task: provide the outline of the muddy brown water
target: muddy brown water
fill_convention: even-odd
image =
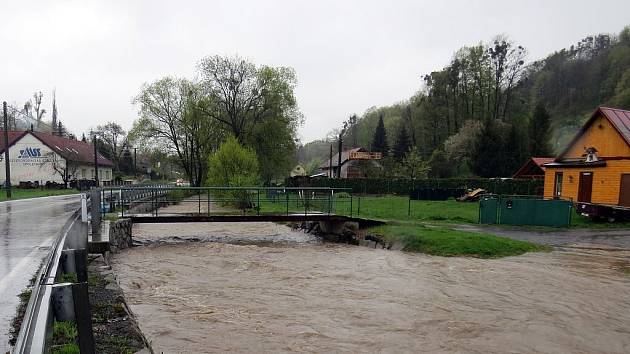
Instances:
[[[438,257],[339,244],[321,244],[307,235],[276,224],[254,224],[136,225],[133,233],[149,245],[126,250],[113,257],[113,266],[133,312],[157,353],[205,353],[226,352],[249,353],[308,352],[389,353],[630,353],[630,276],[625,271],[630,253],[604,251],[535,253],[495,260]],[[180,242],[189,239],[220,242]]]

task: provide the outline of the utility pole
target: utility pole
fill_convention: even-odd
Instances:
[[[331,143],[330,147],[329,164],[329,166],[328,177],[331,178],[333,177],[332,163],[333,153],[333,146]]]
[[[341,161],[342,149],[343,143],[342,134],[339,135],[338,144],[338,161],[337,174],[337,178],[341,178]]]
[[[137,148],[134,147],[134,175],[137,176]]]
[[[4,153],[5,167],[5,187],[7,199],[11,199],[12,195],[11,190],[10,163],[9,158],[9,152],[8,129],[8,124],[7,105],[6,100],[3,104],[3,109],[4,131],[4,145],[5,149]]]
[[[99,185],[98,169],[97,152],[97,138],[96,134],[92,133],[93,135],[94,156],[95,181],[95,186],[98,187]]]

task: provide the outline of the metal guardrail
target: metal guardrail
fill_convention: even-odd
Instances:
[[[353,199],[349,189],[345,188],[315,187],[177,187],[169,185],[124,188],[101,189],[101,198],[105,204],[104,210],[112,212],[120,212],[121,217],[132,214],[146,214],[150,212],[153,216],[159,216],[159,207],[171,204],[180,204],[190,206],[176,213],[189,216],[194,214],[203,216],[218,215],[228,215],[236,213],[245,213],[251,215],[286,215],[299,213],[308,214],[313,212],[331,214],[338,212],[352,215],[352,208]],[[342,191],[346,195],[339,195]],[[137,211],[142,206],[142,211]]]
[[[94,342],[91,324],[91,318],[88,297],[87,272],[87,224],[81,221],[81,209],[77,209],[66,223],[61,232],[54,241],[51,250],[37,276],[26,310],[17,340],[12,352],[21,354],[32,353],[49,353],[51,348],[53,324],[54,320],[74,320],[77,325],[79,346],[81,353],[94,353]],[[77,283],[59,283],[55,281],[64,273],[76,273]]]

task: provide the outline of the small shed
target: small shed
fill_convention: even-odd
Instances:
[[[554,157],[531,157],[513,176],[513,178],[518,179],[544,179],[545,175],[545,164],[550,163],[554,161]]]
[[[300,165],[296,165],[290,173],[290,177],[302,176],[306,176],[306,171],[304,167]]]

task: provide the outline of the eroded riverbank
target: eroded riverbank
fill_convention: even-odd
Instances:
[[[503,353],[507,352],[538,353],[625,353],[630,351],[630,301],[626,295],[630,290],[630,277],[614,267],[615,261],[630,255],[617,252],[612,257],[606,252],[584,254],[569,252],[534,253],[496,260],[437,257],[353,246],[296,242],[303,234],[280,225],[264,226],[215,224],[197,228],[196,234],[227,238],[225,229],[241,238],[262,237],[271,230],[292,241],[254,245],[215,243],[158,244],[126,250],[114,257],[113,265],[132,310],[136,313],[141,327],[157,352],[174,353],[227,352],[430,352]],[[138,234],[151,233],[154,240],[163,236],[187,237],[191,230],[162,225],[160,230],[135,230]]]

